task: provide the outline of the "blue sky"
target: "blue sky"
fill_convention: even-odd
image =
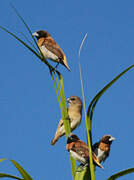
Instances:
[[[81,60],[86,101],[87,106],[96,93],[118,74],[126,68],[134,63],[134,1],[116,0],[108,1],[104,0],[100,1],[75,1],[69,0],[45,1],[41,0],[35,1],[21,1],[13,0],[12,2],[29,25],[33,32],[40,29],[47,30],[63,49],[66,54],[68,62],[72,72],[68,72],[63,66],[59,66],[58,70],[63,74],[66,98],[72,95],[82,96],[80,84],[78,64],[78,50],[83,36],[87,31],[88,35],[81,54]],[[19,43],[6,33],[0,30],[1,43],[0,70],[0,105],[1,125],[0,138],[1,142],[0,151],[0,158],[14,159],[22,165],[35,180],[52,179],[65,179],[63,180],[71,179],[71,171],[68,153],[65,148],[66,142],[65,137],[61,138],[54,147],[49,144],[54,135],[61,115],[58,103],[52,82],[47,67],[42,63],[30,52]],[[107,178],[114,173],[134,166],[133,152],[134,146],[133,140],[134,134],[134,76],[133,69],[126,74],[114,85],[103,96],[96,107],[93,122],[93,142],[99,141],[100,137],[106,134],[111,134],[117,139],[112,145],[110,156],[103,165],[106,170],[96,169],[96,179],[103,180]],[[28,36],[28,33],[11,8],[9,0],[1,0],[0,15],[1,19],[0,24],[23,38],[21,32]],[[9,161],[0,164],[0,172],[5,172],[17,175],[19,174]],[[82,124],[74,131],[82,140],[86,141],[85,121],[83,112]],[[133,174],[122,177],[122,180],[129,180],[134,178]]]

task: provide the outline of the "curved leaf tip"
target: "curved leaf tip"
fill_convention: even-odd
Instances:
[[[124,170],[117,173],[108,178],[107,180],[114,180],[120,178],[122,176],[132,173],[134,173],[134,168],[130,168],[125,170]]]
[[[101,89],[92,100],[90,104],[89,105],[87,112],[87,116],[88,116],[91,122],[89,123],[92,123],[92,119],[94,111],[95,108],[98,101],[101,97],[114,83],[121,77],[131,69],[134,68],[134,64],[132,65],[127,68],[122,72],[118,75],[111,81],[105,86],[103,86],[105,87]],[[90,125],[91,127],[93,126],[91,125]]]

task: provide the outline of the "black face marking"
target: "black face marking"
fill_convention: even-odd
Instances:
[[[48,32],[43,30],[38,30],[40,31],[35,32],[39,35],[35,37],[38,39],[44,37],[45,38],[50,36],[50,34]]]
[[[68,143],[75,142],[79,140],[79,138],[74,134],[72,134],[72,135],[68,137],[67,142]]]
[[[112,140],[110,140],[112,136],[110,135],[105,135],[107,136],[103,136],[102,141],[103,142],[107,144],[111,144],[112,142]]]

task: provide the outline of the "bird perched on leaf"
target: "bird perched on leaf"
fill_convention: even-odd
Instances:
[[[110,151],[110,147],[112,143],[115,139],[115,138],[110,135],[104,135],[100,140],[99,142],[95,143],[92,147],[93,152],[94,152],[99,160],[100,164],[103,160],[103,163],[109,155]]]
[[[66,148],[69,152],[72,157],[77,161],[81,162],[84,165],[88,165],[89,161],[89,150],[87,144],[79,139],[77,135],[71,133],[67,140],[67,143]],[[102,165],[100,164],[99,160],[93,151],[92,154],[93,163],[103,169]]]
[[[37,43],[39,48],[43,55],[45,59],[49,59],[53,61],[58,63],[57,66],[59,63],[63,65],[70,71],[70,69],[67,63],[66,57],[63,51],[60,47],[54,40],[48,32],[43,30],[39,30],[39,31],[32,33],[34,34],[32,35],[36,37],[38,41]]]
[[[67,99],[68,105],[68,110],[67,108],[69,120],[70,122],[71,131],[72,131],[81,123],[82,113],[82,103],[81,99],[77,96],[71,96],[71,97]],[[54,145],[58,140],[58,139],[64,135],[65,135],[65,129],[64,127],[63,120],[61,119],[58,125],[58,127],[54,138],[52,139],[51,144],[52,145]]]

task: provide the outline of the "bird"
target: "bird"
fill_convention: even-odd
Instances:
[[[83,107],[81,99],[77,96],[70,96],[70,98],[67,98],[68,106],[68,110],[67,108],[68,113],[68,117],[70,122],[71,131],[72,131],[79,125],[80,125],[82,117],[82,107]],[[51,143],[51,145],[54,145],[58,140],[58,139],[64,135],[65,135],[65,130],[63,122],[63,119],[61,119],[58,125],[58,127],[56,131],[55,136],[52,140]]]
[[[59,63],[65,66],[70,72],[70,69],[67,63],[67,60],[65,55],[63,51],[60,47],[51,36],[47,31],[43,30],[38,30],[40,31],[33,32],[35,33],[31,34],[37,38],[37,43],[39,48],[45,59],[49,59],[53,61],[58,63],[56,66],[56,68]]]
[[[85,166],[89,164],[89,149],[87,144],[81,140],[79,138],[77,135],[71,133],[68,137],[67,142],[66,148],[70,154],[75,160],[79,162],[83,165]],[[97,166],[103,169],[104,169],[102,165],[100,163],[97,157],[93,151],[92,154],[93,163]]]
[[[109,155],[110,151],[110,147],[112,143],[115,139],[113,136],[109,135],[104,135],[100,140],[100,141],[96,143],[92,146],[92,150],[96,155],[99,160],[100,163],[105,161]]]

